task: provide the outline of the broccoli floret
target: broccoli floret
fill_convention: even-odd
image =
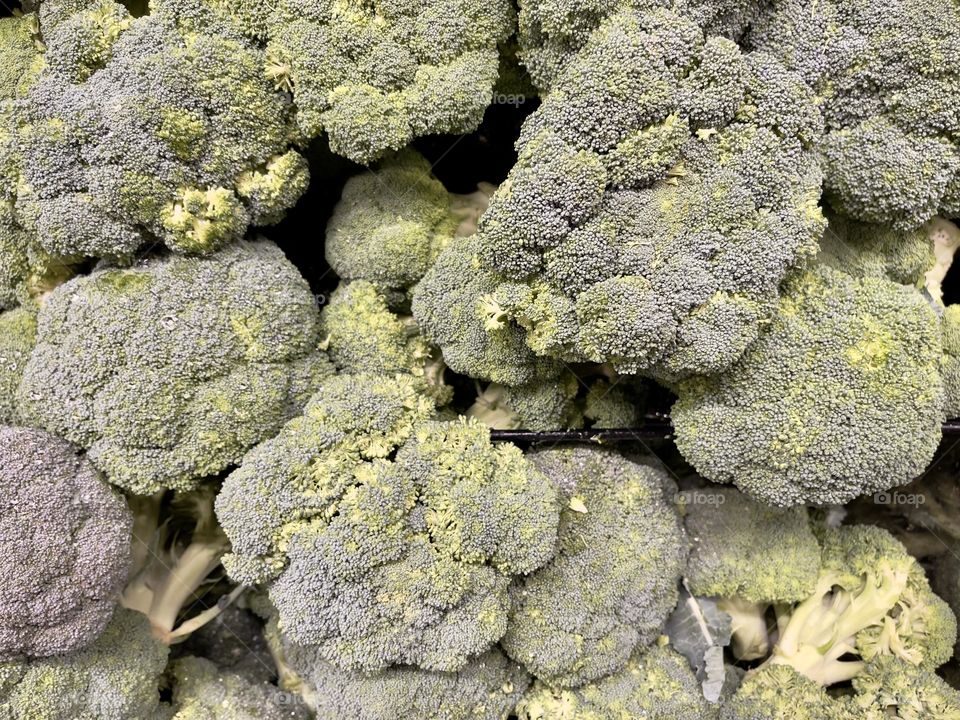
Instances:
[[[20,425],[20,417],[16,402],[16,392],[21,381],[24,369],[36,342],[37,318],[36,307],[27,306],[0,313],[0,424]]]
[[[829,219],[829,226],[821,243],[817,261],[835,268],[855,277],[886,277],[903,285],[923,285],[925,274],[937,264],[934,252],[934,246],[929,226],[907,231],[898,231],[890,226],[873,225],[855,222],[834,214]]]
[[[530,683],[530,677],[520,665],[512,662],[498,649],[494,648],[475,658],[458,672],[434,672],[406,666],[392,667],[372,675],[342,670],[324,661],[313,647],[302,647],[288,642],[282,644],[284,660],[290,665],[286,680],[301,692],[319,720],[397,720],[401,718],[415,718],[419,720],[502,720],[510,714]]]
[[[22,132],[24,188],[17,198],[17,210],[44,248],[53,254],[122,257],[157,239],[183,252],[207,253],[243,235],[248,226],[275,222],[308,186],[307,162],[289,145],[294,138],[290,104],[272,89],[263,71],[266,55],[245,39],[230,19],[202,0],[155,0],[148,15],[132,19],[124,7],[110,0],[96,0],[56,20],[41,16],[47,66],[30,91],[26,108],[28,122]]]
[[[516,581],[511,588],[512,607],[507,632],[501,643],[508,655],[526,666],[538,679],[553,687],[579,686],[623,669],[637,647],[650,643],[660,635],[665,621],[678,602],[677,587],[686,557],[686,542],[676,510],[665,497],[665,488],[673,484],[663,471],[649,464],[631,461],[613,451],[589,446],[532,451],[527,457],[559,487],[566,505],[561,514],[556,557],[542,569]]]
[[[691,549],[684,577],[690,593],[696,596],[719,598],[718,607],[732,617],[733,649],[737,659],[751,660],[766,656],[770,648],[769,628],[764,614],[772,604],[798,602],[810,596],[815,591],[820,569],[820,547],[812,531],[805,508],[778,509],[756,503],[732,488],[712,488],[689,496],[693,498],[706,497],[710,502],[691,502],[686,505],[686,523]]]
[[[283,631],[294,643],[316,646],[320,657],[345,669],[380,670],[392,664],[409,664],[432,670],[455,671],[504,635],[509,605],[507,586],[514,575],[528,573],[547,562],[553,551],[558,514],[554,487],[512,445],[491,445],[487,428],[473,421],[430,422],[433,404],[417,392],[411,376],[341,376],[328,380],[300,417],[290,422],[275,439],[262,443],[226,481],[217,502],[217,514],[234,547],[223,563],[235,581],[267,584]]]
[[[367,3],[333,3],[314,0],[277,0],[270,11],[267,73],[279,88],[290,91],[297,107],[296,122],[308,138],[327,132],[332,150],[357,162],[370,163],[390,149],[400,149],[421,135],[441,133],[463,134],[476,129],[491,98],[498,71],[497,44],[510,34],[513,23],[511,4],[505,0],[379,0]]]
[[[121,497],[104,481],[91,464],[64,441],[38,430],[0,426],[0,629],[0,661],[55,655],[76,651],[91,644],[109,623],[121,589],[127,579],[130,562],[131,513]]]
[[[456,372],[476,378],[514,386],[526,385],[557,376],[562,372],[560,364],[553,359],[537,357],[527,344],[525,330],[509,318],[495,295],[500,288],[499,277],[481,266],[479,255],[483,243],[475,236],[455,239],[450,242],[414,289],[412,308],[413,314],[425,337],[440,347],[446,364]]]
[[[332,367],[319,350],[319,313],[308,285],[274,244],[243,242],[208,257],[163,256],[150,258],[130,269],[103,268],[60,286],[48,297],[39,314],[36,347],[26,367],[19,391],[19,408],[23,419],[88,449],[91,461],[116,485],[144,495],[165,488],[190,489],[202,477],[217,473],[240,460],[246,450],[274,433],[299,410]]]
[[[948,216],[960,213],[960,121],[953,109],[960,101],[960,75],[955,64],[945,59],[960,55],[960,6],[938,0],[829,0],[813,3],[803,0],[770,3],[765,14],[751,29],[750,44],[779,56],[791,69],[798,71],[816,92],[828,130],[822,144],[825,178],[824,193],[829,202],[842,213],[865,222],[890,224],[899,229],[915,228],[940,211]]]
[[[894,657],[885,656],[879,658],[869,665],[865,672],[853,679],[853,686],[856,693],[850,701],[852,707],[851,718],[862,718],[882,720],[890,718],[900,718],[904,720],[955,720],[960,717],[960,692],[951,687],[930,669],[917,666]]]
[[[832,699],[827,693],[823,686],[799,673],[792,667],[784,665],[771,665],[747,674],[734,695],[723,704],[719,711],[719,720],[856,720],[855,716],[849,714],[845,705]]]
[[[405,150],[380,164],[377,170],[352,177],[344,187],[342,196],[327,226],[325,250],[327,260],[341,278],[368,280],[389,288],[408,288],[420,280],[452,237],[472,235],[494,189],[484,183],[477,192],[469,195],[451,195],[432,174],[429,162],[413,150]]]
[[[643,718],[647,720],[709,720],[715,716],[715,710],[703,697],[697,680],[686,660],[667,645],[658,643],[650,649],[638,651],[623,669],[600,680],[577,689],[552,688],[540,681],[535,682],[517,707],[518,720],[619,720],[623,718]]]
[[[527,298],[513,288],[500,306],[526,330],[526,342],[537,353],[612,363],[617,372],[673,376],[723,371],[744,352],[773,308],[779,283],[802,260],[813,253],[825,224],[818,205],[821,179],[813,149],[822,125],[809,89],[764,53],[743,54],[731,40],[705,36],[695,24],[667,11],[620,13],[607,19],[565,68],[538,110],[525,122],[518,143],[519,159],[480,220],[480,259],[488,268],[529,287]]]
[[[493,429],[523,429],[541,431],[581,427],[582,416],[576,405],[576,398],[579,388],[579,380],[572,372],[566,371],[558,377],[536,382],[530,385],[510,386],[492,383],[479,393],[475,402],[467,411],[466,415],[477,419]]]
[[[172,720],[307,720],[309,713],[299,698],[268,683],[257,683],[242,675],[222,669],[208,659],[189,656],[176,660],[170,668],[173,684],[173,704],[176,710]]]
[[[0,666],[0,718],[12,720],[158,720],[168,715],[161,710],[158,689],[169,651],[165,645],[152,637],[148,621],[137,612],[120,609],[94,644],[70,655],[35,660],[6,667]]]
[[[634,428],[642,422],[642,407],[645,401],[645,388],[635,379],[627,377],[613,380],[598,378],[590,382],[583,404],[583,416],[593,428]]]
[[[778,610],[778,640],[766,665],[788,664],[803,675],[824,686],[849,680],[862,673],[866,664],[877,657],[892,656],[931,671],[951,658],[957,634],[956,619],[947,604],[931,591],[923,569],[888,532],[873,526],[850,526],[824,530],[822,537],[822,567],[814,593],[799,603]]]
[[[770,327],[733,368],[720,376],[695,378],[679,383],[672,415],[678,449],[706,479],[735,484],[749,496],[772,505],[845,503],[861,494],[881,491],[910,481],[921,473],[933,457],[941,437],[941,424],[944,414],[944,391],[940,374],[941,334],[935,311],[920,292],[882,278],[855,278],[821,265],[788,282]]]
[[[340,371],[353,374],[366,373],[389,375],[408,373],[417,378],[418,389],[432,397],[439,406],[449,402],[453,390],[444,383],[444,366],[438,350],[423,338],[413,318],[392,312],[388,306],[387,299],[377,286],[364,280],[359,280],[346,284],[340,284],[321,313],[321,326],[322,346]]]

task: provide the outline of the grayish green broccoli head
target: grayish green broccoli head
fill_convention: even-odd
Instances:
[[[36,347],[26,367],[19,391],[19,406],[23,419],[89,449],[89,457],[112,483],[144,495],[163,488],[189,489],[203,476],[214,474],[239,461],[246,450],[273,434],[300,409],[332,366],[317,348],[319,333],[318,310],[307,284],[274,244],[266,242],[238,243],[210,257],[158,256],[129,269],[102,268],[60,286],[47,299],[39,315]]]
[[[176,711],[171,720],[306,720],[310,717],[306,707],[299,696],[282,690],[268,682],[256,682],[234,672],[221,670],[215,663],[207,659],[189,656],[176,659],[169,669],[173,685],[172,703]]]
[[[514,582],[511,588],[512,606],[508,628],[501,644],[510,657],[524,664],[537,678],[553,687],[576,687],[623,669],[637,647],[649,644],[661,634],[663,624],[678,602],[677,588],[686,558],[686,541],[678,514],[668,494],[673,483],[663,471],[649,464],[630,460],[613,451],[592,446],[576,446],[564,448],[532,451],[527,458],[559,487],[566,506],[561,514],[556,555],[546,566]]]
[[[825,177],[824,192],[831,204],[846,215],[870,223],[890,223],[901,229],[914,228],[940,212],[950,216],[960,212],[960,118],[954,110],[960,101],[960,73],[952,59],[960,55],[960,5],[942,0],[786,0],[772,4],[752,29],[749,43],[776,55],[805,78],[817,94],[828,129],[822,145]]]
[[[451,195],[432,174],[429,162],[415,151],[408,149],[381,163],[375,171],[362,173],[349,179],[344,187],[342,196],[327,226],[325,248],[326,258],[339,277],[350,280],[364,279],[389,288],[409,288],[420,280],[452,237],[472,234],[481,213],[485,210],[492,187],[486,185],[471,195]]]
[[[850,720],[863,717],[869,720],[887,720],[892,718],[906,720],[960,720],[960,692],[949,685],[929,668],[919,667],[894,657],[884,656],[871,663],[863,673],[852,681],[855,694],[849,702],[851,707]]]
[[[544,564],[552,555],[558,519],[556,492],[548,479],[531,467],[514,445],[491,445],[487,428],[473,421],[431,422],[434,408],[410,376],[341,375],[326,381],[299,418],[292,420],[277,437],[258,446],[225,481],[216,512],[234,547],[223,563],[233,578],[241,583],[267,583],[283,632],[297,644],[316,646],[320,657],[345,669],[378,670],[394,664],[409,664],[432,670],[455,671],[504,635],[509,607],[507,586],[514,575],[528,573]]]
[[[714,708],[703,698],[699,684],[686,659],[666,645],[658,644],[650,648],[637,651],[622,670],[597,681],[576,689],[552,688],[540,681],[535,682],[518,705],[517,712],[519,720],[620,720],[624,718],[642,718],[646,720],[710,720],[715,714]]]
[[[832,699],[821,685],[799,673],[792,667],[784,665],[771,665],[747,674],[734,695],[723,703],[719,710],[719,720],[857,720],[852,716],[845,713],[846,707]]]
[[[47,66],[29,93],[27,120],[18,140],[23,154],[23,179],[15,208],[46,250],[58,255],[123,256],[156,239],[179,251],[205,254],[243,235],[248,226],[275,223],[308,186],[307,162],[289,146],[294,136],[289,103],[271,88],[263,72],[266,55],[244,39],[232,21],[201,0],[157,0],[146,17],[131,18],[126,9],[110,0],[98,0],[55,19],[42,17]]]
[[[570,370],[561,370],[558,376],[544,379],[528,385],[511,386],[491,383],[477,395],[477,399],[466,412],[466,416],[475,418],[494,429],[522,429],[542,431],[581,427],[583,423],[583,416],[575,401],[581,381]]]
[[[72,654],[0,667],[0,719],[9,720],[152,720],[170,716],[162,712],[158,688],[168,657],[168,648],[152,636],[147,619],[137,612],[121,609],[93,645]]]
[[[277,0],[268,18],[267,73],[279,88],[291,91],[297,108],[296,121],[305,136],[312,137],[326,131],[333,151],[361,163],[369,163],[391,149],[400,149],[421,135],[441,133],[463,134],[477,128],[491,99],[498,72],[497,43],[509,36],[513,22],[512,5],[505,0],[377,0],[363,3],[338,0]]]
[[[0,615],[0,661],[71,653],[90,645],[107,626],[130,569],[132,516],[122,498],[104,481],[91,464],[67,443],[40,430],[0,426]]]
[[[658,8],[671,9],[696,23],[709,34],[725,35],[737,40],[765,3],[761,0],[525,0],[520,5],[518,24],[521,61],[537,87],[545,93],[556,80],[565,65],[588,42],[590,35],[604,19],[617,12],[630,9],[645,10]]]
[[[734,485],[761,502],[778,505],[845,503],[861,494],[883,491],[910,481],[924,470],[938,448],[944,411],[944,391],[941,376],[941,333],[936,313],[920,292],[879,277],[859,279],[820,265],[788,282],[770,326],[738,363],[724,374],[680,382],[672,415],[678,449],[703,477]]]
[[[507,315],[526,330],[526,342],[537,354],[611,362],[617,371],[674,376],[719,372],[734,362],[752,342],[775,304],[778,284],[802,260],[813,253],[825,224],[819,209],[820,177],[813,148],[823,126],[809,89],[766,53],[743,54],[731,40],[704,36],[694,23],[667,11],[616,14],[607,19],[568,64],[539,109],[525,122],[518,145],[520,158],[480,221],[478,254],[486,267],[528,287],[525,295],[509,284],[493,294]],[[462,314],[477,300],[463,291]]]
[[[473,659],[457,672],[433,672],[407,666],[397,666],[369,675],[339,669],[321,659],[315,648],[285,643],[286,659],[307,686],[306,694],[312,701],[317,720],[397,720],[403,718],[422,720],[504,720],[513,710],[530,683],[530,677],[520,665],[511,661],[496,647]]]
[[[37,318],[37,309],[32,306],[27,306],[0,313],[0,424],[19,425],[21,420],[16,401],[17,389],[21,381],[23,372],[36,342]]]

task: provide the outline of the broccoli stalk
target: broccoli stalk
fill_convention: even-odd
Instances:
[[[737,660],[756,660],[768,655],[770,647],[770,634],[765,614],[769,604],[749,601],[742,598],[734,597],[730,598],[720,598],[717,603],[718,608],[731,617],[732,649]]]
[[[131,497],[130,502],[135,514],[134,533],[134,556],[136,573],[124,591],[121,603],[126,607],[141,612],[149,618],[155,636],[168,645],[183,641],[193,632],[215,618],[243,592],[244,586],[239,586],[212,606],[187,620],[178,622],[193,603],[201,603],[203,596],[201,588],[211,582],[211,573],[220,566],[221,558],[230,548],[230,543],[217,523],[213,508],[215,493],[205,490],[188,494],[177,494],[171,503],[171,517],[160,523],[159,519],[164,516],[165,493]]]
[[[897,605],[907,586],[911,562],[905,558],[881,562],[875,569],[866,571],[859,585],[848,589],[843,586],[844,578],[840,572],[828,572],[822,575],[813,594],[782,618],[783,631],[770,659],[765,664],[788,664],[805,676],[825,686],[849,680],[862,673],[865,662],[841,659],[847,654],[858,653],[856,637],[860,632],[878,626],[884,626],[884,632],[895,632],[895,628],[884,624],[888,615]],[[891,647],[900,644],[891,642]]]
[[[952,264],[956,250],[960,244],[960,230],[954,223],[938,217],[931,221],[928,228],[929,236],[933,243],[933,248],[935,263],[925,274],[924,279],[925,288],[937,303],[942,303],[942,284]]]

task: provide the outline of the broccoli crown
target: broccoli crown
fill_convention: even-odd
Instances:
[[[21,380],[24,369],[36,342],[37,312],[34,307],[27,306],[0,313],[0,424],[20,425],[20,417],[16,402],[16,392]]]
[[[150,720],[163,717],[160,711],[159,683],[167,661],[169,649],[152,636],[147,618],[136,612],[120,608],[101,635],[91,646],[69,655],[35,660],[0,668],[0,717],[11,720],[65,719],[76,720]]]
[[[690,542],[690,554],[684,577],[691,593],[697,596],[737,598],[753,603],[779,603],[800,601],[814,592],[820,572],[820,547],[811,529],[806,509],[802,507],[784,509],[769,507],[753,501],[733,488],[710,488],[711,502],[692,502],[686,505],[686,526]]]
[[[130,269],[102,268],[64,284],[51,293],[39,313],[36,347],[25,369],[19,392],[19,410],[25,420],[89,449],[89,457],[113,483],[137,493],[149,493],[165,487],[185,489],[239,461],[246,450],[276,432],[288,418],[296,414],[332,366],[317,348],[320,327],[315,301],[306,283],[274,244],[242,242],[209,257],[155,256]]]
[[[317,720],[396,720],[400,718],[415,718],[419,720],[502,720],[510,714],[529,685],[530,677],[520,665],[512,662],[496,647],[473,659],[463,668],[455,672],[433,672],[412,667],[394,667],[369,675],[338,669],[318,656],[315,648],[297,646],[291,643],[286,646],[286,656],[290,663],[308,683],[315,699]]]
[[[432,422],[433,404],[417,392],[411,376],[342,375],[328,381],[309,403],[302,416],[290,422],[276,438],[259,445],[226,480],[216,510],[234,548],[224,561],[227,571],[239,582],[269,582],[270,597],[277,608],[281,630],[295,643],[316,646],[321,658],[342,668],[373,671],[395,664],[409,664],[432,670],[455,671],[504,635],[509,605],[507,586],[514,575],[528,573],[545,563],[552,554],[558,519],[556,493],[548,479],[534,469],[514,445],[491,445],[487,428],[473,421]]]
[[[237,673],[222,670],[209,659],[187,656],[178,659],[171,665],[170,672],[173,682],[173,704],[176,710],[171,720],[306,720],[310,715],[300,699],[266,682],[255,682]]]
[[[341,372],[389,375],[408,373],[417,378],[419,388],[441,405],[449,401],[452,391],[443,381],[444,364],[439,359],[439,351],[424,339],[412,318],[398,315],[389,308],[387,299],[377,285],[364,280],[358,280],[347,284],[341,283],[321,313],[321,333],[323,344],[333,362]]]
[[[724,35],[737,40],[752,19],[758,15],[765,0],[526,0],[520,5],[518,37],[522,62],[537,87],[545,93],[556,80],[566,62],[572,57],[589,41],[590,35],[604,19],[619,11],[632,9],[641,10],[668,8],[683,15],[700,26],[709,34]]]
[[[867,720],[886,720],[892,718],[911,720],[925,718],[940,720],[960,720],[960,693],[929,669],[911,664],[894,657],[886,656],[878,659],[869,665],[864,673],[853,679],[853,686],[856,693],[850,702],[855,714],[851,713],[852,718],[863,718]]]
[[[453,198],[432,174],[429,162],[413,150],[405,150],[380,164],[377,170],[356,175],[347,181],[340,201],[327,225],[325,251],[327,260],[338,275],[346,280],[365,279],[390,288],[406,288],[412,286],[424,275],[443,247],[457,231],[458,220],[453,213]]]
[[[960,100],[960,71],[949,59],[960,55],[960,6],[936,0],[825,0],[812,4],[806,0],[786,0],[772,4],[751,31],[750,44],[775,54],[804,77],[817,94],[823,110],[827,130],[822,145],[825,179],[824,194],[833,206],[848,216],[870,223],[889,223],[900,229],[915,228],[940,211],[948,215],[960,213],[960,118],[954,109]]]
[[[506,652],[549,686],[579,686],[624,668],[637,646],[649,644],[661,634],[664,623],[678,602],[677,587],[686,557],[686,542],[676,509],[665,498],[666,489],[673,483],[661,470],[641,462],[634,462],[610,450],[588,446],[533,451],[527,458],[560,487],[566,505],[561,514],[556,557],[535,573],[515,581],[511,589],[512,607],[507,632],[501,643]]]
[[[798,78],[764,53],[743,54],[732,40],[704,36],[695,24],[667,11],[616,14],[607,19],[566,67],[538,110],[525,122],[518,143],[519,159],[480,221],[481,259],[488,268],[529,287],[526,296],[511,288],[505,314],[526,329],[526,342],[537,353],[611,363],[620,372],[676,376],[724,370],[742,354],[774,307],[778,285],[793,267],[814,252],[825,223],[818,207],[820,178],[813,147],[822,127],[811,93]]]
[[[536,382],[529,385],[509,386],[492,383],[487,386],[467,411],[467,416],[476,418],[493,429],[523,429],[539,431],[554,430],[561,428],[575,428],[582,425],[583,417],[576,404],[576,398],[579,388],[579,381],[572,372],[561,372],[559,377]]]
[[[647,720],[706,720],[714,716],[714,710],[703,697],[698,682],[686,659],[667,646],[658,644],[649,649],[636,652],[623,669],[595,682],[576,689],[553,688],[538,679],[516,707],[519,720],[619,720],[623,718],[643,718]]]
[[[499,277],[481,265],[479,255],[484,244],[476,236],[451,240],[413,292],[412,312],[425,337],[442,349],[444,361],[455,372],[512,386],[526,385],[558,376],[561,370],[557,360],[537,357],[527,344],[525,330],[507,317],[506,311],[499,301]]]
[[[788,665],[768,665],[747,674],[734,695],[722,704],[719,711],[719,720],[855,720],[854,716],[845,714],[843,706],[832,700],[823,687]]]
[[[130,542],[133,517],[122,499],[68,443],[38,430],[0,426],[0,563],[0,661],[68,653],[90,645],[107,626],[131,565]]]
[[[510,35],[514,15],[508,0],[379,0],[361,3],[308,0],[277,0],[269,14],[268,72],[278,87],[291,91],[297,107],[296,121],[305,136],[312,137],[326,130],[333,151],[361,163],[370,163],[390,149],[400,149],[424,134],[469,132],[477,127],[492,96],[498,70],[497,43]]]
[[[646,398],[645,387],[635,380],[620,378],[614,381],[599,378],[590,382],[583,404],[583,415],[593,428],[634,428],[642,423],[642,408]]]
[[[290,104],[271,88],[263,72],[265,54],[245,40],[226,15],[219,14],[201,0],[156,0],[148,16],[133,18],[114,0],[96,0],[43,26],[47,66],[30,91],[26,109],[28,123],[20,134],[24,180],[16,208],[47,251],[60,255],[123,256],[156,239],[181,252],[207,253],[242,235],[248,226],[275,222],[305,189],[309,178],[305,159],[289,148],[293,135]]]
[[[720,376],[695,378],[680,383],[672,415],[679,451],[707,479],[734,484],[751,497],[772,505],[845,503],[857,496],[904,484],[920,474],[932,458],[940,440],[945,396],[940,375],[941,341],[937,315],[920,292],[882,278],[856,278],[820,265],[789,281],[768,329],[735,366]]]
[[[942,318],[943,344],[944,353],[941,371],[946,395],[945,412],[948,418],[960,417],[960,305],[950,305],[945,308]]]

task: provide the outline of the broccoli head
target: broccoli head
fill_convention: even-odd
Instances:
[[[268,17],[267,72],[278,88],[291,92],[297,108],[296,120],[305,137],[313,137],[326,131],[333,151],[359,163],[369,163],[391,149],[401,149],[417,137],[428,134],[470,132],[478,126],[491,99],[498,72],[497,43],[510,35],[514,14],[507,0],[384,0],[337,3],[326,0],[276,0]]]
[[[507,587],[514,575],[530,573],[552,556],[558,518],[557,495],[549,480],[533,468],[514,445],[491,445],[487,428],[473,421],[432,421],[433,404],[417,391],[411,376],[341,375],[327,381],[300,416],[289,423],[277,437],[259,445],[227,479],[217,502],[217,514],[234,547],[223,563],[233,578],[241,583],[267,583],[284,634],[297,644],[315,646],[320,657],[344,669],[375,671],[397,663],[433,670],[455,671],[499,639],[505,631],[509,606]]]
[[[46,250],[57,255],[127,256],[144,244],[160,241],[179,251],[205,254],[243,235],[248,226],[275,223],[308,186],[307,162],[290,146],[295,134],[290,103],[273,90],[263,72],[265,54],[245,39],[230,18],[202,0],[155,0],[148,15],[134,18],[114,0],[97,0],[57,14],[59,2],[43,3],[41,20],[47,66],[28,93],[25,124],[19,139],[23,157],[23,185],[15,208]]]
[[[477,419],[492,428],[501,429],[524,429],[538,431],[554,430],[562,428],[575,428],[582,425],[583,418],[575,400],[579,389],[579,381],[573,373],[561,371],[559,377],[546,379],[529,385],[511,386],[491,383],[477,395],[476,402],[467,410],[466,415]]]
[[[590,381],[583,403],[583,412],[585,420],[594,428],[633,428],[642,423],[642,409],[646,399],[646,387],[635,378],[626,377],[609,379],[601,377]]]
[[[885,655],[872,662],[862,674],[853,679],[852,683],[856,694],[849,701],[852,708],[851,719],[860,718],[867,720],[888,720],[892,718],[906,720],[960,720],[960,693],[929,669]]]
[[[0,631],[0,661],[68,653],[89,646],[107,626],[130,569],[131,514],[122,498],[103,480],[91,464],[64,441],[35,429],[0,427]]]
[[[677,588],[686,556],[686,542],[677,511],[665,496],[673,482],[660,469],[643,462],[630,460],[613,451],[591,446],[532,451],[527,457],[560,488],[565,505],[561,515],[556,556],[545,567],[515,581],[511,589],[512,607],[507,632],[501,643],[506,652],[549,686],[579,686],[624,668],[636,648],[656,640],[678,600]]]
[[[554,688],[538,680],[530,688],[517,707],[518,720],[620,720],[624,718],[643,718],[647,720],[708,720],[714,716],[713,707],[703,698],[699,684],[686,659],[665,644],[659,643],[651,648],[637,651],[620,671],[577,689]]]
[[[16,394],[27,362],[36,342],[37,318],[37,309],[30,305],[0,313],[0,424],[20,425],[20,417],[16,401]]]
[[[412,149],[407,149],[382,162],[375,171],[362,173],[349,179],[327,226],[325,248],[326,258],[339,277],[351,280],[364,279],[389,288],[408,288],[420,280],[452,237],[471,235],[493,189],[484,183],[478,191],[469,195],[450,194],[432,174],[430,163]]]
[[[779,283],[799,262],[814,253],[825,223],[818,205],[821,180],[813,147],[821,132],[821,121],[810,92],[798,78],[764,53],[743,54],[733,41],[704,35],[693,22],[666,11],[618,13],[605,20],[565,68],[538,110],[525,122],[518,143],[519,159],[479,223],[480,261],[510,282],[493,296],[504,312],[497,329],[512,319],[525,330],[525,342],[538,354],[611,363],[617,371],[674,377],[725,370],[744,352],[774,308]],[[467,316],[478,298],[467,294],[468,280],[461,278],[460,314]]]
[[[882,278],[855,278],[828,267],[817,266],[788,282],[770,326],[734,367],[719,376],[693,378],[679,383],[672,415],[678,449],[706,479],[734,484],[753,498],[774,505],[845,503],[861,494],[882,491],[910,481],[924,470],[938,448],[944,411],[944,391],[940,373],[941,333],[936,313],[920,292]]]
[[[831,698],[823,686],[801,674],[792,667],[785,665],[771,665],[747,674],[733,696],[725,701],[719,709],[719,720],[857,720],[857,716],[851,715],[845,705]]]
[[[151,635],[148,620],[135,611],[120,609],[93,645],[72,654],[0,666],[0,716],[6,720],[160,720],[170,717],[160,706],[159,687],[169,652],[167,647]]]
[[[23,419],[88,449],[90,459],[115,484],[136,493],[149,493],[167,487],[184,489],[240,460],[247,449],[276,433],[286,420],[298,413],[322,378],[333,371],[325,356],[317,350],[319,326],[316,304],[307,284],[274,244],[243,242],[208,257],[156,256],[128,269],[105,267],[58,287],[47,299],[39,315],[36,347],[26,367],[19,390],[19,408]]]
[[[827,130],[822,143],[825,197],[839,212],[865,222],[890,224],[902,230],[917,227],[941,211],[948,216],[960,213],[960,118],[954,109],[960,101],[960,70],[949,59],[960,55],[960,5],[934,0],[786,0],[770,4],[751,31],[750,44],[779,56],[788,67],[800,73],[815,92],[822,107]]]

